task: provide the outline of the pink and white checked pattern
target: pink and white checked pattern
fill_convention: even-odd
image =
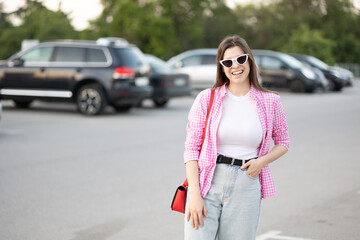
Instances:
[[[199,172],[199,178],[201,195],[205,197],[210,188],[216,164],[217,150],[216,137],[217,131],[222,115],[222,103],[223,98],[226,94],[226,86],[224,85],[215,90],[214,102],[209,116],[208,129],[206,130],[204,142],[201,151],[201,146],[207,111],[210,99],[211,90],[207,89],[199,93],[192,106],[188,116],[189,121],[187,125],[187,135],[185,144],[184,163],[194,160],[198,160]],[[268,153],[271,145],[271,139],[273,139],[275,145],[281,145],[289,149],[289,137],[285,114],[281,103],[280,96],[276,94],[266,92],[262,92],[251,86],[250,95],[256,102],[257,110],[263,131],[263,135],[261,145],[259,152],[259,157]],[[262,168],[260,175],[260,180],[262,188],[262,198],[267,198],[273,196],[276,190],[274,184],[268,164]]]

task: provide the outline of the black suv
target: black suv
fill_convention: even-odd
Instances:
[[[120,38],[102,38],[97,41],[77,41],[73,40],[63,41],[43,42],[27,50],[19,52],[0,64],[0,99],[12,99],[18,108],[28,108],[34,99],[57,101],[71,101],[76,102],[79,112],[88,115],[96,115],[101,113],[107,104],[112,106],[119,111],[124,111],[128,110],[142,99],[151,96],[153,90],[149,83],[150,68],[143,53],[135,46]]]
[[[312,69],[304,65],[299,61],[290,55],[279,52],[267,50],[253,50],[252,52],[254,56],[257,65],[258,65],[262,79],[262,83],[264,86],[282,88],[288,88],[294,92],[313,92],[317,88],[324,88],[323,84],[322,79],[315,74]]]

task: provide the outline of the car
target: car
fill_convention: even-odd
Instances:
[[[266,87],[286,88],[291,90],[293,92],[305,92],[312,93],[316,88],[325,88],[325,83],[320,79],[317,76],[312,69],[306,66],[299,61],[293,57],[287,54],[275,51],[267,50],[262,50],[256,49],[252,51],[256,63],[259,68],[262,79],[262,85]]]
[[[301,54],[290,54],[294,57],[300,61],[304,62],[308,64],[317,69],[321,70],[329,82],[329,89],[332,91],[341,91],[344,86],[346,85],[346,81],[345,79],[341,77],[341,75],[339,71],[332,67],[331,67],[319,59],[309,55]]]
[[[172,69],[166,64],[167,63],[154,55],[146,54],[146,57],[150,65],[151,69],[150,80],[150,84],[154,90],[153,94],[150,98],[154,101],[155,106],[159,107],[163,107],[169,102],[170,98],[183,96],[187,96],[191,94],[191,89],[189,85],[189,75],[180,73],[174,73]]]
[[[42,42],[30,48],[15,54],[8,59],[0,63],[0,99],[12,99],[18,108],[28,108],[33,100],[58,101],[70,101],[75,102],[79,111],[86,115],[96,115],[101,114],[107,105],[112,105],[116,111],[127,111],[144,98],[152,95],[153,90],[149,83],[150,67],[140,49],[121,38],[102,38],[95,41],[65,40]]]
[[[216,63],[217,49],[213,48],[205,48],[199,49],[189,50],[184,52],[169,59],[167,63],[175,72],[180,73],[188,74],[190,78],[190,83],[192,88],[198,89],[211,88],[215,83],[216,79],[217,65]]]
[[[346,80],[345,81],[344,87],[354,86],[354,73],[349,70],[339,66],[333,66],[331,68],[337,71],[339,71],[340,74],[342,79]]]

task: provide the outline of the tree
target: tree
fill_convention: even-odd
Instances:
[[[67,15],[59,10],[56,12],[48,10],[42,3],[35,0],[27,0],[25,6],[20,8],[13,13],[20,17],[22,21],[21,25],[17,27],[9,27],[4,30],[0,37],[0,44],[2,47],[0,50],[0,58],[6,58],[20,50],[22,40],[27,39],[37,39],[41,41],[47,40],[73,38],[77,38],[78,34],[74,29],[69,20]]]
[[[203,28],[203,42],[202,46],[204,47],[217,48],[219,44],[227,35],[236,34],[242,34],[243,32],[241,26],[238,21],[232,9],[227,6],[223,0],[214,0],[210,3],[209,8],[205,9],[204,15]]]
[[[293,31],[287,44],[282,47],[281,51],[291,53],[299,53],[314,56],[330,64],[334,64],[335,60],[332,54],[332,50],[335,43],[331,40],[324,38],[324,33],[320,30],[310,30],[306,24],[303,24],[298,28]]]

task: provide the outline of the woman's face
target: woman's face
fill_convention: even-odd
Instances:
[[[230,81],[230,84],[245,84],[249,83],[249,78],[250,68],[249,59],[247,59],[246,63],[241,65],[235,60],[230,68],[225,68],[227,67],[222,66],[222,68],[226,76]],[[233,59],[245,53],[239,46],[235,46],[225,50],[224,55],[222,60],[227,59]]]

